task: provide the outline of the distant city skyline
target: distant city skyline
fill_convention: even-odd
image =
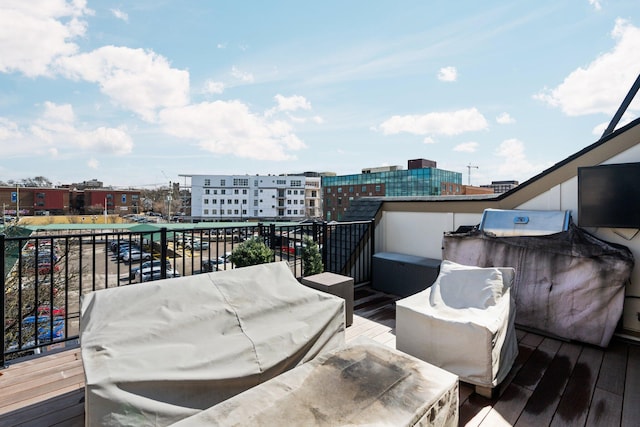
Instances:
[[[640,71],[640,4],[637,0],[603,1],[594,0],[519,2],[457,2],[408,0],[394,3],[369,1],[302,3],[279,1],[250,3],[140,0],[130,4],[79,0],[34,0],[27,2],[12,1],[0,3],[0,181],[45,176],[56,185],[94,179],[116,187],[148,188],[181,181],[180,175],[199,174],[262,175],[310,171],[358,174],[363,168],[406,164],[408,159],[426,158],[437,162],[439,168],[461,173],[466,185],[471,164],[470,185],[479,186],[503,179],[523,182],[599,139]],[[640,100],[634,100],[619,126],[639,116]]]

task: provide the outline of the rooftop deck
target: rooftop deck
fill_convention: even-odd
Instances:
[[[519,355],[509,375],[500,388],[500,397],[491,401],[476,394],[471,386],[460,383],[460,426],[500,426],[505,425],[528,426],[562,425],[589,426],[637,426],[640,413],[640,346],[615,337],[607,350],[591,346],[561,341],[518,330]],[[84,377],[79,348],[75,348],[13,364],[0,371],[0,426],[28,425],[39,426],[84,426]],[[355,294],[354,323],[346,331],[347,342],[359,336],[366,336],[391,347],[395,347],[395,297],[377,292],[365,287],[358,287]]]

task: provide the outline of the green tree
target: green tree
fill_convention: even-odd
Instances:
[[[230,256],[229,260],[237,267],[241,267],[254,265],[272,262],[273,258],[273,251],[264,243],[260,237],[253,237],[237,246]]]
[[[304,237],[303,242],[302,251],[301,255],[303,267],[303,275],[308,276],[324,272],[324,267],[318,244],[314,240],[309,237]]]

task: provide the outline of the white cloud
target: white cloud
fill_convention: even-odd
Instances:
[[[505,179],[514,179],[520,181],[542,171],[545,167],[531,164],[525,155],[525,147],[522,141],[515,139],[507,139],[501,143],[495,153],[501,159],[496,163],[497,168],[496,173],[497,177],[502,177]]]
[[[0,141],[3,141],[5,143],[2,145],[6,145],[14,140],[22,138],[22,134],[18,128],[18,124],[10,120],[0,116]]]
[[[286,97],[282,95],[278,94],[274,98],[277,103],[277,107],[276,107],[278,111],[294,111],[302,109],[303,110],[311,110],[311,103],[302,96],[295,95],[290,97]]]
[[[322,124],[326,121],[320,116],[315,116],[311,119],[314,123],[318,124]]]
[[[231,76],[246,83],[250,83],[254,81],[254,77],[251,73],[240,71],[237,67],[233,66],[231,72]]]
[[[98,169],[99,167],[99,161],[94,158],[92,158],[87,162],[87,166],[92,169]]]
[[[219,43],[215,46],[219,49],[225,49],[227,47],[226,43]]]
[[[0,3],[0,72],[6,73],[18,71],[30,77],[45,75],[51,75],[50,65],[57,57],[72,55],[78,51],[78,47],[72,40],[85,34],[87,25],[83,18],[94,13],[87,8],[85,0],[75,0],[71,2],[44,0],[33,0],[27,1],[13,0]]]
[[[70,104],[58,105],[52,102],[45,102],[43,106],[43,113],[34,123],[21,130],[19,124],[0,118],[0,140],[5,140],[12,143],[3,145],[3,154],[12,155],[18,155],[31,154],[35,156],[49,156],[64,153],[74,154],[79,151],[99,152],[109,155],[122,155],[130,153],[133,147],[133,140],[128,134],[126,128],[114,128],[100,127],[93,129],[82,128],[77,125],[73,109]]]
[[[204,92],[208,94],[219,94],[223,93],[224,89],[224,83],[210,80],[207,80],[205,83]]]
[[[382,123],[379,127],[385,135],[394,134],[404,132],[419,135],[445,135],[449,136],[461,134],[467,132],[483,130],[488,128],[488,124],[484,116],[475,108],[471,108],[450,112],[439,112],[420,115],[394,116]]]
[[[477,142],[468,142],[466,143],[462,143],[457,145],[452,149],[457,152],[462,152],[471,153],[476,152],[479,145]]]
[[[273,120],[251,113],[248,107],[240,101],[215,101],[174,108],[168,108],[161,111],[159,116],[165,132],[176,137],[189,139],[197,141],[202,149],[217,154],[228,154],[243,158],[248,158],[264,160],[287,160],[296,158],[292,153],[306,146],[294,133],[290,125],[282,120]]]
[[[124,47],[104,46],[91,52],[60,59],[57,62],[60,72],[68,77],[81,79],[98,84],[102,92],[107,95],[117,104],[140,115],[145,120],[154,122],[156,110],[160,108],[184,106],[189,102],[189,75],[188,71],[172,68],[166,58],[151,51]]]
[[[437,142],[432,138],[430,137],[425,137],[423,141],[424,144],[433,144]]]
[[[122,11],[119,9],[110,9],[110,10],[114,16],[118,19],[128,22],[128,15],[127,13]]]
[[[599,11],[600,9],[601,11],[601,5],[599,0],[588,0],[590,5],[593,6],[594,9]]]
[[[438,78],[440,81],[449,82],[453,82],[457,80],[457,71],[456,67],[450,66],[448,67],[444,67],[440,69],[438,74]]]
[[[640,28],[633,26],[626,20],[618,19],[612,32],[612,36],[616,41],[615,47],[609,52],[602,54],[584,68],[579,68],[568,75],[560,85],[552,89],[545,89],[533,97],[554,107],[559,107],[566,115],[573,116],[601,113],[609,115],[615,112],[635,80],[640,66]],[[628,110],[636,111],[640,110],[640,100],[636,98],[630,106]]]
[[[509,113],[504,112],[502,113],[496,117],[496,122],[499,124],[510,124],[515,123],[515,119],[512,118],[509,114]]]
[[[277,104],[276,106],[266,111],[265,114],[266,117],[270,117],[279,112],[289,112],[301,110],[311,110],[311,103],[302,96],[294,95],[290,97],[286,97],[282,95],[278,94],[274,98]],[[308,119],[305,118],[295,118],[290,116],[294,121],[304,122]]]

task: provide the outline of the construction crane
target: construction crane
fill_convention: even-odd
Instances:
[[[478,169],[478,166],[473,165],[470,163],[466,166],[468,170],[468,185],[471,185],[470,181],[471,169],[473,168]]]

